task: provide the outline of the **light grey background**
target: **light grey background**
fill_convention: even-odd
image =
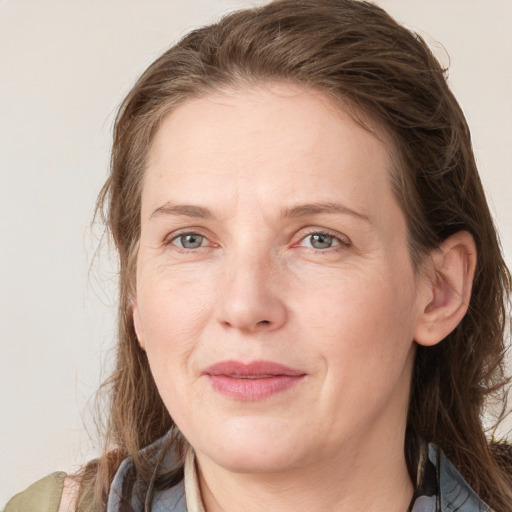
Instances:
[[[250,5],[258,2],[225,0],[0,0],[0,332],[0,506],[14,493],[53,470],[71,470],[98,453],[98,442],[88,437],[84,425],[90,428],[89,399],[107,372],[115,335],[115,273],[106,249],[94,258],[102,228],[90,229],[96,195],[106,177],[112,120],[116,108],[142,70],[177,38],[237,6]],[[512,20],[511,0],[379,0],[396,18],[423,34],[443,63],[450,66],[451,84],[469,119],[482,178],[497,220],[508,262],[512,261]]]

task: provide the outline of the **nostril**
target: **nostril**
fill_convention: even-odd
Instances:
[[[258,324],[259,325],[269,325],[270,323],[270,321],[266,320],[261,320],[263,321],[259,321]]]

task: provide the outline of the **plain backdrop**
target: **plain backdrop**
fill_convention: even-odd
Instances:
[[[173,42],[193,28],[213,20],[235,7],[257,4],[253,1],[205,0],[0,0],[0,337],[0,508],[12,494],[48,473],[59,469],[70,471],[99,452],[90,413],[91,397],[108,370],[115,340],[115,269],[106,244],[101,245],[101,225],[91,226],[96,196],[107,174],[112,122],[117,106],[143,69]],[[512,1],[506,0],[378,0],[401,22],[423,34],[444,65],[449,67],[449,81],[466,114],[472,130],[476,155],[509,264],[512,260]]]

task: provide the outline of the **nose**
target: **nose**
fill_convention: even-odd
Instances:
[[[282,289],[280,285],[279,272],[269,256],[255,257],[254,254],[243,258],[233,258],[227,263],[228,269],[224,274],[226,278],[221,286],[218,313],[218,320],[224,327],[233,328],[247,333],[268,332],[279,330],[287,321],[287,309],[282,296]]]

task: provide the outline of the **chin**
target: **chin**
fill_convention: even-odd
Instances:
[[[264,473],[285,471],[300,465],[300,460],[305,456],[301,452],[301,440],[291,428],[282,425],[259,422],[237,422],[217,433],[211,429],[196,447],[192,444],[196,450],[200,451],[218,465],[229,471],[239,473]]]
[[[262,450],[260,446],[237,446],[223,451],[211,450],[212,454],[207,454],[216,464],[233,473],[250,473],[254,474],[261,473],[277,473],[289,470],[296,466],[295,461],[291,457],[291,453],[287,453],[280,451]]]

